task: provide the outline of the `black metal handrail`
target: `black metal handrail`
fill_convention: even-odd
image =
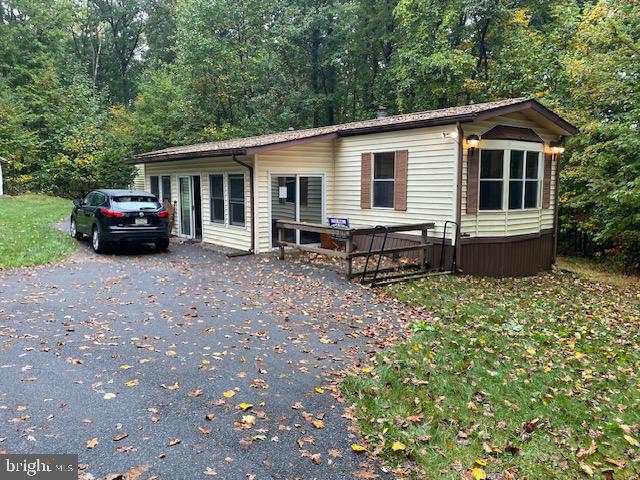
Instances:
[[[366,275],[370,273],[367,271],[369,260],[371,256],[373,249],[374,242],[378,231],[383,231],[384,235],[382,245],[378,253],[378,258],[375,269],[372,273],[373,277],[371,281],[371,286],[375,288],[375,283],[377,276],[379,272],[381,261],[387,241],[389,230],[387,226],[379,225],[374,227],[372,234],[366,258],[364,267],[361,278],[361,283],[364,283]]]
[[[459,231],[459,225],[457,222],[448,220],[444,224],[443,234],[442,239],[440,256],[439,271],[442,272],[444,271],[443,265],[444,261],[445,243],[447,228],[448,224],[452,224],[455,225],[455,235],[454,237],[457,242]],[[454,248],[452,255],[451,272],[454,273],[456,264],[456,248]]]

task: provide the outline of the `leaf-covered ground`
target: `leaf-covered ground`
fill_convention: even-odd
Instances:
[[[375,461],[351,450],[351,443],[363,443],[351,429],[347,405],[336,400],[343,369],[355,362],[367,363],[370,355],[397,340],[412,313],[409,308],[382,299],[325,268],[311,265],[305,257],[281,262],[271,255],[230,258],[200,246],[172,243],[168,253],[159,254],[149,246],[122,246],[108,255],[95,255],[84,240],[71,258],[55,265],[0,271],[0,453],[78,453],[83,480],[279,479],[340,480],[349,478],[391,480]]]
[[[415,335],[406,343],[378,355],[369,367],[346,380],[342,389],[355,405],[354,412],[370,453],[377,454],[402,477],[429,478],[521,479],[578,478],[635,478],[640,472],[640,344],[638,335],[640,292],[636,286],[624,287],[595,283],[567,271],[520,279],[489,279],[451,276],[428,279],[391,288],[387,292],[398,299],[433,312],[433,321],[414,323]]]
[[[42,195],[29,194],[13,197],[0,197],[0,269],[42,264],[59,261],[73,251],[75,244],[67,233],[53,228],[49,224],[57,222],[70,215],[72,206],[69,200]]]

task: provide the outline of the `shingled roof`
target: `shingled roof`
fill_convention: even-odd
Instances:
[[[431,126],[470,122],[525,109],[532,108],[556,125],[567,134],[575,134],[578,130],[559,116],[536,101],[528,98],[515,98],[499,101],[467,105],[423,112],[410,113],[323,127],[299,130],[294,130],[245,138],[167,148],[137,155],[127,160],[126,163],[135,164],[194,158],[252,154],[274,149],[339,137]]]

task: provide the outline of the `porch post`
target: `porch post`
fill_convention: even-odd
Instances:
[[[284,261],[285,257],[285,248],[282,242],[284,241],[284,228],[276,222],[276,226],[278,230],[278,237],[279,255],[279,259]]]
[[[347,254],[346,263],[346,277],[349,281],[352,275],[353,261],[351,254],[353,248],[353,242],[352,233],[350,232],[346,238],[345,247],[345,253]]]
[[[426,250],[427,247],[421,247],[419,254],[420,254],[420,267],[422,271],[426,271],[426,263],[427,259]],[[426,245],[428,241],[428,229],[422,229],[421,232],[421,243],[422,245]]]

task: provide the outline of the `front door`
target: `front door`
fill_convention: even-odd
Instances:
[[[324,197],[323,188],[323,175],[272,174],[271,179],[271,214],[272,236],[272,247],[276,245],[278,234],[276,226],[277,220],[286,220],[322,224],[323,220]],[[294,230],[285,230],[285,241],[297,243],[320,243],[319,234]]]

